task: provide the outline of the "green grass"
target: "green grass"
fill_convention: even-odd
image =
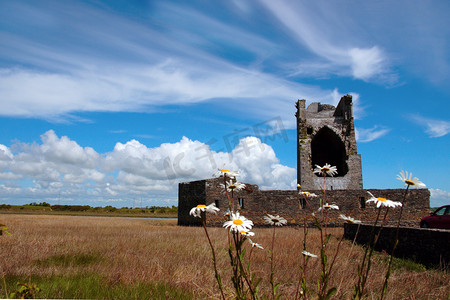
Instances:
[[[134,217],[157,218],[176,218],[178,214],[178,208],[174,206],[170,207],[159,207],[137,208],[129,208],[125,207],[121,208],[116,208],[111,206],[103,207],[78,206],[76,205],[58,205],[52,206],[32,205],[28,204],[19,206],[2,204],[0,207],[0,214],[17,214],[40,215],[58,215],[81,216],[94,216],[117,217]]]
[[[42,260],[35,261],[35,264],[42,267],[58,266],[62,267],[66,267],[85,266],[90,264],[99,262],[101,259],[99,255],[93,254],[74,254],[72,255],[66,254],[62,255],[52,256]]]
[[[192,294],[182,290],[173,287],[165,283],[143,283],[139,282],[135,283],[125,284],[121,282],[111,282],[106,280],[95,274],[78,274],[80,275],[64,276],[38,277],[34,276],[30,278],[8,276],[5,280],[7,292],[6,295],[4,284],[2,290],[1,297],[5,298],[17,289],[17,283],[19,282],[36,285],[41,290],[35,294],[35,298],[70,299],[193,299]]]
[[[410,259],[406,259],[398,258],[394,257],[392,261],[392,265],[391,267],[393,271],[397,271],[420,272],[424,272],[428,270],[425,266]],[[389,256],[384,256],[383,259],[384,260],[387,265],[389,261]]]

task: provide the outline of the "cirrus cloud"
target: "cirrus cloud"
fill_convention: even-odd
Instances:
[[[414,120],[413,121],[425,127],[425,131],[431,138],[435,138],[444,136],[450,133],[450,122],[448,121],[426,118],[419,115],[413,115],[410,117]]]
[[[368,129],[360,128],[355,128],[355,132],[356,140],[363,143],[366,142],[370,142],[379,138],[380,138],[385,135],[390,131],[390,129],[381,127],[380,129],[376,124],[373,128],[366,128]]]

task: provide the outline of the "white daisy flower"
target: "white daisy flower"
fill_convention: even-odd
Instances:
[[[190,215],[201,218],[201,213],[204,212],[212,213],[216,214],[216,212],[220,210],[220,209],[216,207],[214,203],[211,204],[207,206],[203,204],[200,204],[190,210]]]
[[[254,232],[242,230],[241,229],[240,233],[242,236],[246,236],[246,237],[250,236],[254,236],[255,234]]]
[[[254,242],[250,239],[247,240],[250,242],[250,243],[252,247],[256,247],[261,249],[265,249],[262,247],[263,246],[259,244]]]
[[[231,213],[230,220],[225,222],[223,226],[224,227],[226,228],[230,227],[230,231],[238,232],[245,231],[250,231],[253,226],[253,221],[249,220],[243,216],[240,216],[239,212],[235,212],[237,213]]]
[[[190,210],[190,215],[194,216],[195,217],[199,217],[199,218],[201,217],[201,213],[205,211],[206,207],[206,205],[202,204],[200,204]]]
[[[300,192],[300,194],[305,195],[307,197],[318,197],[316,194],[308,192]]]
[[[206,207],[205,212],[209,213],[213,213],[215,214],[219,211],[221,210],[217,207],[216,207],[215,203],[212,203],[210,204]]]
[[[358,224],[362,222],[359,220],[355,220],[354,218],[346,216],[342,214],[338,217],[344,220],[345,222],[350,223]]]
[[[371,197],[371,198],[366,201],[366,203],[372,202],[376,203],[378,209],[381,206],[389,207],[393,207],[394,208],[397,206],[402,206],[401,202],[400,202],[389,200],[385,198],[379,197],[377,198],[373,196],[374,195],[369,192],[368,192]]]
[[[233,183],[231,180],[226,182],[226,185],[222,184],[219,185],[223,188],[227,187],[226,188],[228,192],[233,192],[231,191],[237,192],[243,190],[246,186],[244,183],[238,182],[237,181]]]
[[[304,250],[303,249],[302,253],[304,256],[308,256],[313,258],[317,258],[318,256],[309,252],[308,252]]]
[[[221,168],[223,169],[218,169],[218,171],[212,176],[218,177],[222,175],[222,176],[230,178],[234,178],[240,175],[238,171],[231,171],[227,169]]]
[[[329,204],[327,203],[325,204],[317,210],[320,211],[323,209],[330,210],[332,209],[339,210],[339,207],[338,206],[334,204]]]
[[[328,175],[332,177],[337,174],[337,168],[334,166],[329,165],[328,163],[321,167],[318,165],[317,164],[313,172],[319,174],[323,176]]]
[[[282,217],[278,216],[280,215],[274,216],[269,214],[266,216],[264,216],[265,222],[273,226],[280,226],[285,225],[287,224],[287,220]]]
[[[405,184],[405,186],[411,186],[420,188],[424,188],[427,186],[423,183],[417,178],[416,177],[412,178],[412,174],[402,170],[398,176],[397,174],[397,179],[403,181]]]

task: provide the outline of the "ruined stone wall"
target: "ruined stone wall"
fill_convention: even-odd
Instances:
[[[210,213],[207,217],[207,224],[209,225],[222,226],[223,222],[228,220],[228,217],[223,215],[228,211],[229,207],[228,199],[222,185],[225,184],[222,177],[219,178],[207,179],[206,190],[206,204],[215,203],[220,210],[220,212],[216,215]],[[258,212],[262,209],[258,202],[257,198],[261,194],[258,185],[246,184],[246,189],[236,193],[230,194],[234,200],[231,204],[232,211],[239,209],[240,213],[250,219],[251,219],[247,212]],[[239,198],[244,199],[240,202]]]
[[[313,218],[311,213],[316,212],[320,206],[320,200],[323,196],[322,191],[318,190],[310,190],[320,197],[307,198],[308,203],[304,202],[304,197],[294,190],[282,190],[260,191],[257,185],[246,184],[246,189],[234,194],[233,210],[239,209],[240,213],[251,220],[258,226],[265,226],[263,217],[268,214],[279,215],[287,219],[290,225],[302,225],[305,217],[309,225],[312,225]],[[200,225],[200,219],[189,216],[189,210],[199,204],[208,204],[215,203],[220,210],[217,215],[207,214],[207,224],[211,226],[220,226],[228,219],[223,215],[228,209],[228,200],[221,184],[223,184],[223,178],[215,178],[179,184],[179,225]],[[325,203],[339,205],[340,211],[331,210],[327,214],[330,226],[340,226],[344,223],[339,217],[340,213],[365,222],[374,222],[377,214],[377,210],[375,204],[365,204],[370,197],[368,190],[376,197],[381,197],[396,201],[402,201],[405,189],[377,189],[361,190],[326,190]],[[418,227],[421,218],[429,214],[429,189],[413,189],[408,191],[403,212],[401,225]],[[389,210],[386,219],[388,224],[394,224],[398,218],[399,208]],[[384,211],[380,217],[384,217]]]
[[[373,222],[377,214],[377,208],[373,203],[365,204],[370,197],[367,191],[371,192],[376,197],[381,197],[400,202],[403,198],[405,189],[368,189],[366,190],[340,190],[326,191],[326,203],[333,203],[339,206],[340,211],[333,211],[330,220],[333,223],[342,223],[338,218],[340,213],[365,222]],[[417,189],[413,190],[409,190],[404,205],[401,224],[416,227],[418,227],[421,218],[429,214],[430,201],[429,203],[430,193],[428,189]],[[386,217],[387,224],[394,224],[398,220],[399,208],[390,209]],[[316,208],[319,201],[317,197],[311,200]],[[321,191],[313,191],[319,196]],[[384,218],[384,209],[380,217]]]
[[[394,256],[404,258],[412,259],[417,262],[433,267],[450,268],[450,235],[450,230],[411,228],[400,227],[398,235],[399,242],[395,251]],[[372,226],[368,225],[345,224],[344,229],[344,237],[352,241],[356,238],[356,242],[363,245],[368,243],[372,230]],[[379,239],[375,247],[376,250],[391,253],[396,235],[396,226],[382,227]],[[380,227],[378,227],[374,234],[378,234]]]
[[[204,204],[206,199],[206,193],[205,189],[206,181],[201,179],[200,181],[196,181],[181,183],[179,183],[178,198],[178,225],[183,225],[187,226],[192,225],[197,226],[201,225],[201,219],[192,217],[189,213],[191,209],[199,204]]]

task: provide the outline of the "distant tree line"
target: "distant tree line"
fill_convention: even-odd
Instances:
[[[0,209],[9,209],[17,207],[21,209],[32,206],[33,207],[51,208],[51,210],[56,211],[80,211],[92,211],[115,212],[130,212],[134,213],[138,212],[143,213],[178,213],[178,206],[165,207],[155,206],[137,207],[133,208],[131,207],[127,207],[117,208],[112,206],[98,207],[92,207],[88,205],[51,205],[46,202],[42,202],[38,203],[33,201],[32,203],[19,206],[12,205],[6,204],[1,204]]]

